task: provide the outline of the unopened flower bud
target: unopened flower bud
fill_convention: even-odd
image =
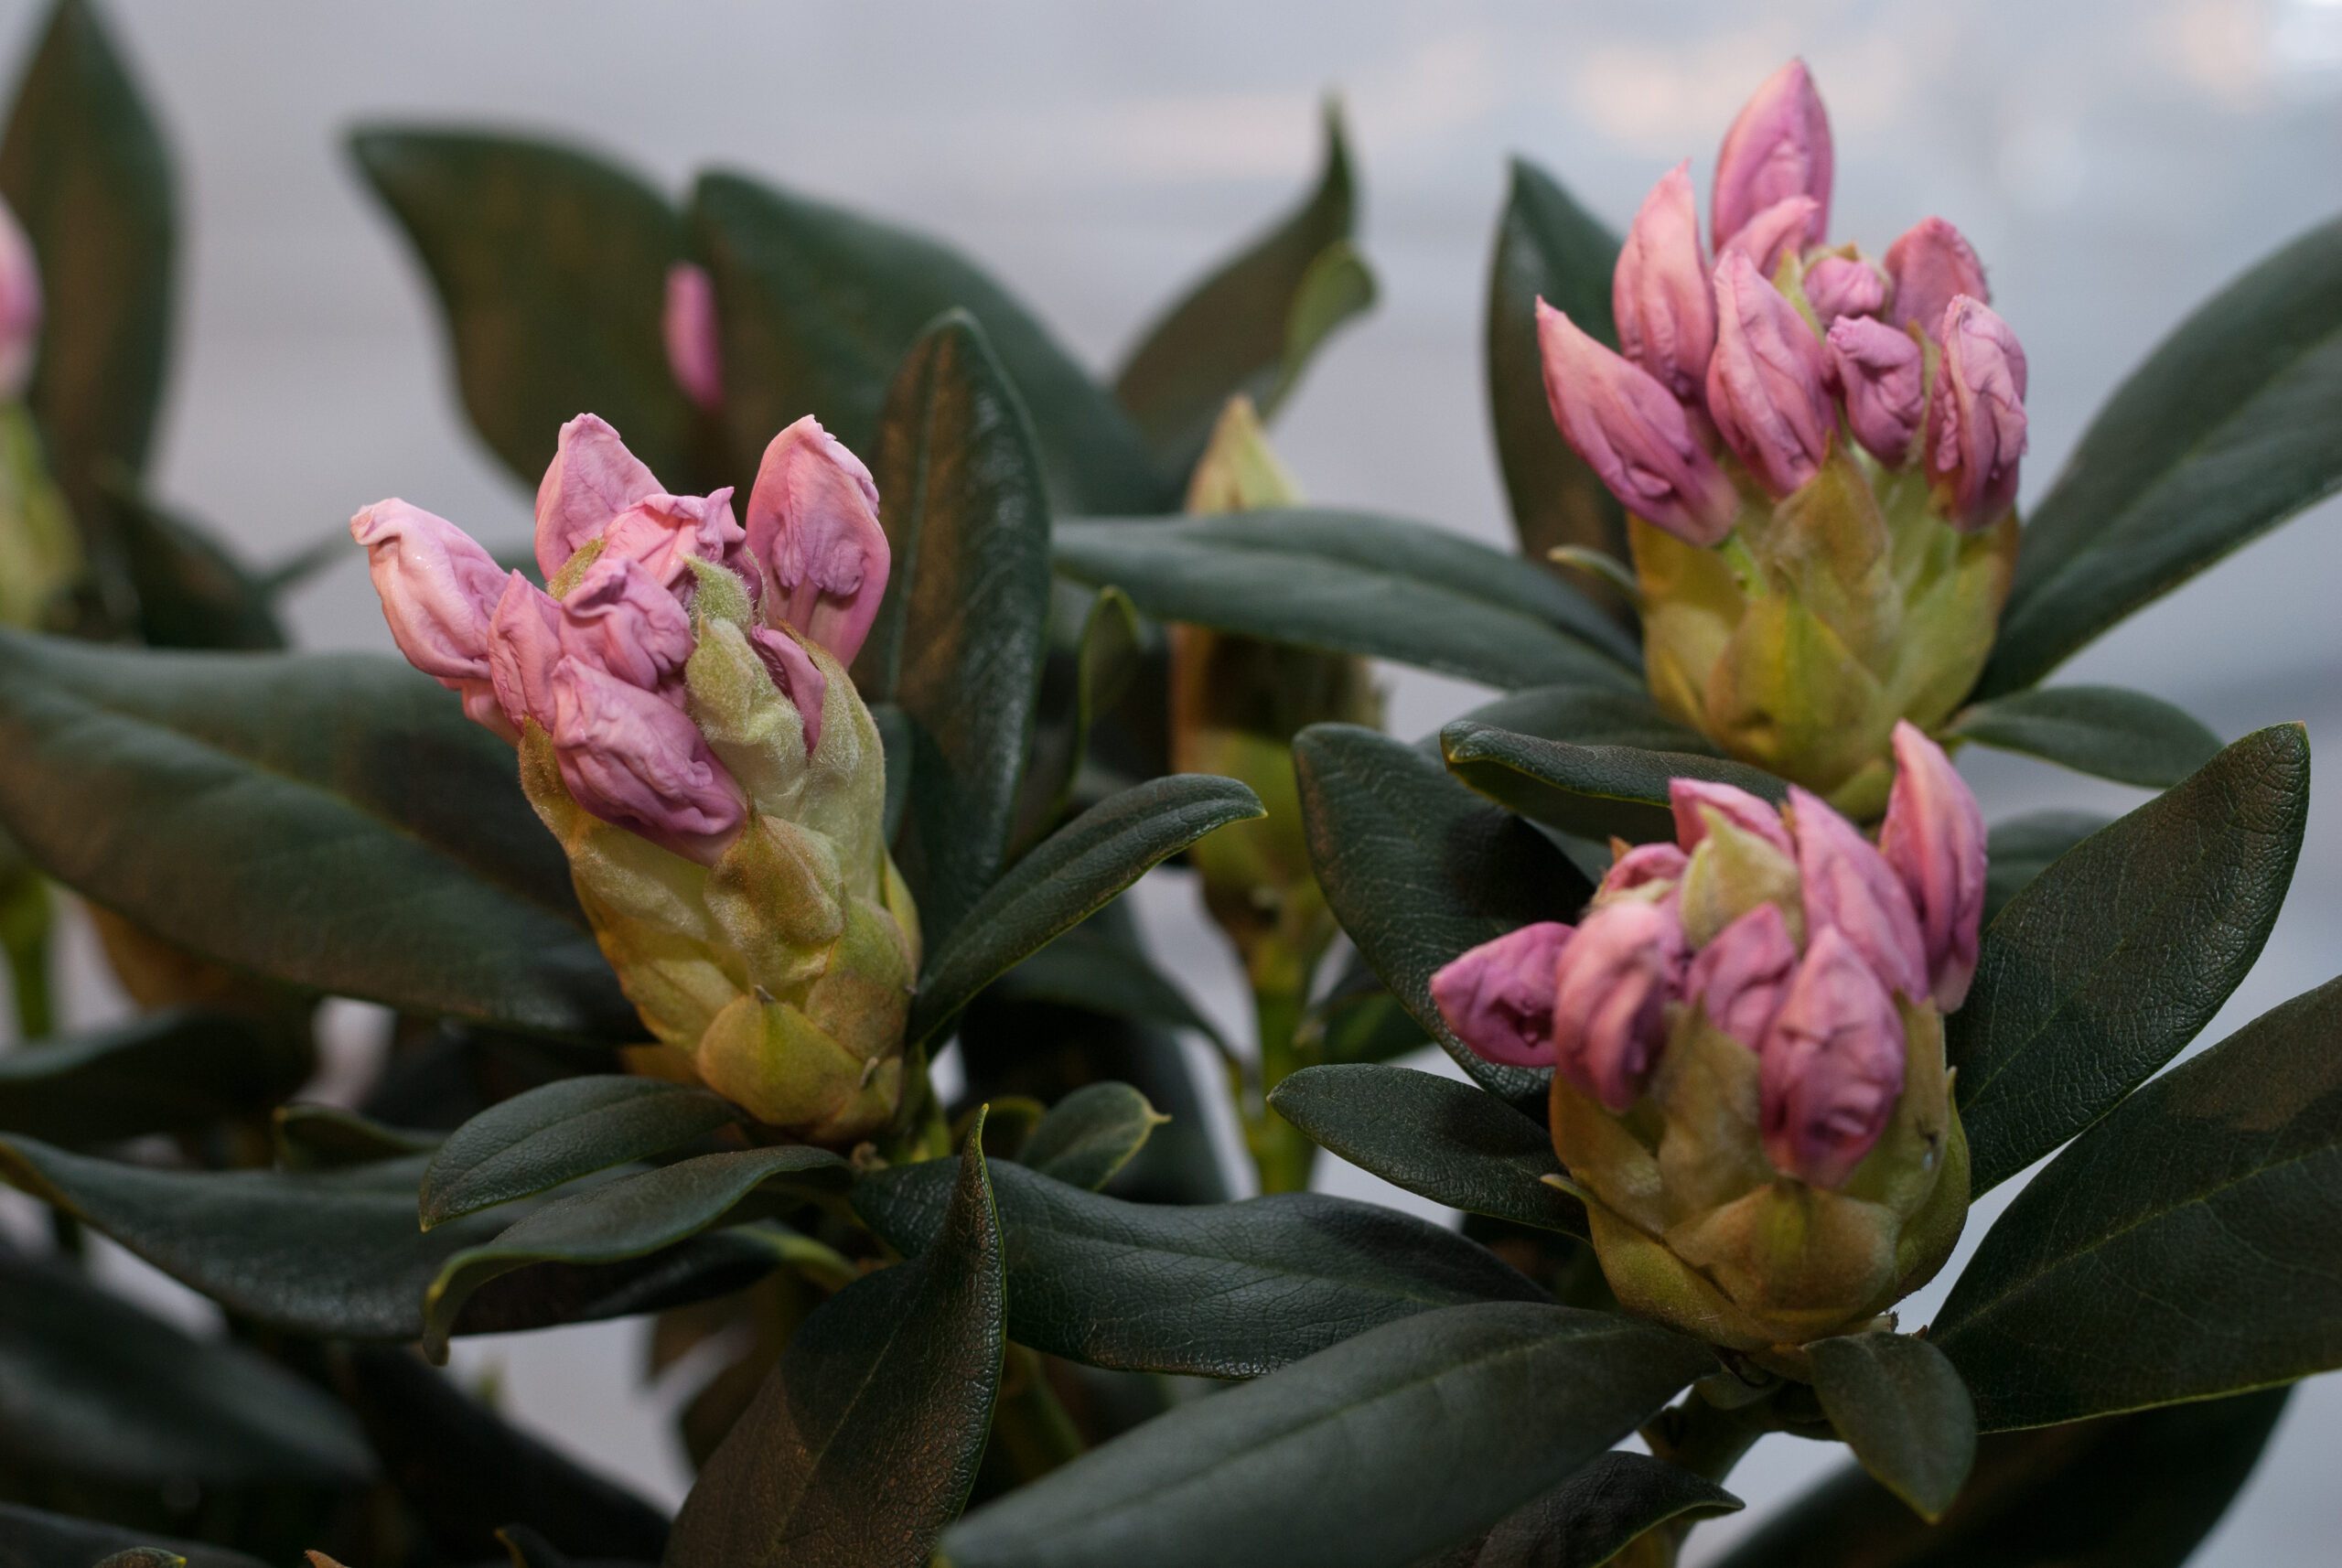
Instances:
[[[1692,958],[1686,976],[1687,995],[1701,1005],[1705,1020],[1754,1051],[1761,1048],[1799,964],[1799,952],[1785,916],[1776,903],[1758,904],[1714,936]]]
[[[713,282],[706,270],[693,263],[677,263],[667,273],[661,322],[663,344],[671,371],[678,386],[691,402],[704,412],[716,413],[724,402],[718,317]]]
[[[1553,1014],[1557,962],[1573,932],[1569,924],[1550,921],[1534,923],[1468,950],[1435,972],[1429,985],[1434,1002],[1455,1036],[1486,1060],[1511,1066],[1549,1067],[1554,1063]]]
[[[1561,434],[1622,504],[1636,515],[1694,545],[1715,544],[1730,532],[1740,501],[1733,485],[1695,435],[1683,407],[1651,373],[1603,346],[1541,300],[1537,311],[1545,389]]]
[[[668,590],[682,592],[693,580],[692,562],[738,563],[745,533],[733,516],[728,486],[702,498],[653,494],[615,516],[597,537],[600,549],[593,563],[620,557],[637,562],[652,581]],[[567,574],[576,574],[581,558],[574,558]],[[565,590],[568,583],[557,576],[553,586]]]
[[[1897,328],[1915,326],[1923,333],[1935,334],[1950,302],[1962,294],[1989,304],[1990,295],[1982,264],[1971,244],[1952,224],[1932,216],[1913,226],[1894,242],[1885,255],[1885,269],[1895,286],[1889,324]]]
[[[7,204],[0,200],[0,400],[23,398],[29,383],[43,317],[43,294],[37,257],[29,239]]]
[[[1818,797],[1793,788],[1789,799],[1810,948],[1823,929],[1834,929],[1870,967],[1886,990],[1915,1001],[1931,995],[1918,920],[1902,880],[1861,832]]]
[[[493,689],[515,734],[531,718],[549,732],[553,723],[552,674],[562,656],[560,605],[516,570],[510,574],[493,613],[490,628],[489,660]]]
[[[1758,274],[1747,256],[1735,252],[1719,262],[1714,283],[1718,312],[1718,341],[1707,377],[1708,408],[1720,434],[1772,495],[1783,498],[1806,486],[1827,459],[1837,420],[1828,389],[1828,365],[1818,338],[1794,306]]]
[[[1949,1014],[1962,1004],[1977,965],[1986,872],[1986,831],[1979,805],[1941,747],[1907,722],[1896,725],[1892,740],[1897,770],[1879,838],[1880,854],[1903,881],[1916,911],[1933,1000],[1939,1009]]]
[[[1685,956],[1681,928],[1671,908],[1649,901],[1623,900],[1592,910],[1563,948],[1556,968],[1553,1008],[1555,1066],[1577,1088],[1614,1113],[1632,1106],[1655,1067],[1667,1030],[1667,1004],[1680,996]]]
[[[1792,59],[1766,81],[1743,108],[1726,134],[1720,151],[1712,199],[1712,224],[1718,249],[1762,209],[1790,197],[1808,196],[1817,203],[1807,226],[1807,243],[1820,244],[1826,234],[1833,170],[1832,136],[1826,112],[1803,61]]]
[[[877,491],[866,466],[809,415],[786,428],[769,444],[761,460],[747,508],[747,549],[765,578],[764,617],[768,625],[788,624],[828,650],[843,663],[852,663],[876,618],[887,579],[891,553],[879,521]]]
[[[1593,903],[1595,908],[1626,897],[1655,901],[1669,895],[1683,874],[1689,859],[1683,850],[1673,843],[1653,843],[1628,848],[1620,847],[1595,893]]]
[[[2004,321],[1980,300],[1961,295],[1948,304],[1936,332],[1943,350],[1929,405],[1926,461],[1934,498],[1953,527],[1973,532],[2008,514],[2016,498],[2020,459],[2027,447],[2026,357]]]
[[[1849,427],[1857,442],[1884,464],[1897,468],[1909,460],[1924,423],[1926,411],[1924,351],[1914,336],[1873,318],[1849,316],[1839,318],[1829,328],[1827,342],[1832,374],[1842,392]]]
[[[1833,926],[1815,930],[1760,1049],[1763,1133],[1766,1153],[1778,1169],[1816,1187],[1841,1187],[1878,1141],[1904,1089],[1905,1033],[1898,1011],[1866,958]]]
[[[464,696],[466,712],[479,722],[502,729],[502,711],[495,697],[489,659],[489,624],[504,585],[504,574],[484,549],[452,523],[402,500],[387,499],[364,509],[351,518],[351,536],[368,551],[370,573],[395,643],[413,665]]]
[[[1739,829],[1757,835],[1785,854],[1793,854],[1793,845],[1778,809],[1756,795],[1728,784],[1677,777],[1669,783],[1670,803],[1679,843],[1686,850],[1695,850],[1709,831],[1704,812],[1713,811]]]
[[[712,865],[744,820],[745,805],[737,788],[711,754],[700,732],[678,707],[655,693],[607,673],[579,659],[566,657],[553,667],[551,682],[554,717],[551,731],[564,783],[579,804],[603,820],[628,829],[690,858]]]
[[[1662,177],[1644,201],[1628,232],[1613,274],[1613,307],[1622,354],[1660,381],[1680,402],[1695,405],[1703,397],[1706,366],[1714,343],[1715,318],[1686,159]]]
[[[1678,910],[1689,942],[1698,948],[1762,904],[1780,908],[1793,939],[1803,931],[1803,908],[1799,871],[1791,851],[1765,833],[1753,832],[1712,809],[1703,809],[1703,831],[1676,888]]]
[[[1810,197],[1800,195],[1787,198],[1757,211],[1719,248],[1718,263],[1728,255],[1746,255],[1759,275],[1770,281],[1777,276],[1785,259],[1799,254],[1813,228],[1813,219],[1821,205]]]
[[[1842,318],[1876,317],[1886,307],[1887,280],[1876,266],[1858,256],[1828,254],[1815,258],[1804,270],[1800,286],[1818,323],[1826,333],[1835,322]]]
[[[691,619],[672,592],[633,558],[607,553],[595,563],[559,604],[563,650],[622,681],[648,691],[658,691],[679,674],[695,642]]]
[[[611,426],[597,416],[585,413],[561,426],[554,457],[542,479],[535,500],[535,556],[546,580],[555,578],[575,552],[602,533],[618,515],[662,491],[650,469],[632,456]]]

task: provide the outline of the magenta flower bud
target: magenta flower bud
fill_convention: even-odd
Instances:
[[[516,733],[531,718],[550,733],[553,720],[552,674],[561,657],[561,606],[516,570],[510,575],[494,611],[490,628],[489,662],[492,685],[502,711]]]
[[[1701,808],[1713,811],[1733,825],[1758,836],[1787,855],[1795,855],[1795,846],[1777,808],[1748,791],[1725,784],[1679,778],[1670,780],[1670,800],[1680,845],[1687,853],[1697,848],[1708,831]]]
[[[1662,903],[1625,899],[1592,910],[1562,950],[1555,969],[1552,1030],[1556,1066],[1571,1083],[1617,1114],[1633,1105],[1655,1069],[1667,1030],[1666,1005],[1681,996],[1685,957],[1682,929],[1673,910]]]
[[[1887,281],[1878,268],[1862,258],[1833,254],[1818,257],[1804,271],[1801,286],[1810,306],[1825,332],[1840,318],[1877,317],[1886,306]]]
[[[1760,1050],[1760,1120],[1764,1146],[1774,1167],[1813,1187],[1833,1188],[1842,1185],[1875,1144],[1902,1091],[1905,1068],[1904,1031],[1898,1011],[1869,964],[1838,929],[1824,926],[1811,938]]]
[[[1885,256],[1885,271],[1895,285],[1890,324],[1898,328],[1915,324],[1925,333],[1936,333],[1946,306],[1961,294],[1988,304],[1990,296],[1982,265],[1972,247],[1955,227],[1939,218],[1929,217],[1912,227],[1891,245]]]
[[[699,731],[682,710],[663,697],[596,669],[586,660],[567,656],[556,664],[550,678],[554,719],[551,731],[564,781],[580,806],[596,816],[640,834],[679,854],[712,865],[739,830],[747,807],[736,785],[714,757]]]
[[[489,661],[490,622],[504,585],[504,574],[484,549],[453,523],[393,498],[363,509],[351,519],[351,536],[368,551],[370,574],[396,645],[412,665],[464,695],[466,714],[493,728],[503,729]]]
[[[747,508],[747,552],[764,575],[763,619],[768,624],[788,624],[846,663],[854,660],[877,613],[890,572],[890,547],[878,519],[879,498],[872,476],[860,459],[808,414],[779,433],[763,454]]]
[[[1540,299],[1537,314],[1544,381],[1550,406],[1563,435],[1612,493],[1634,514],[1694,545],[1714,545],[1730,533],[1740,502],[1734,486],[1693,432],[1684,408],[1651,373],[1607,349]]]
[[[1760,1049],[1799,964],[1799,952],[1779,907],[1770,902],[1759,904],[1729,924],[1692,957],[1686,975],[1686,994],[1700,1004],[1708,1022],[1755,1051]]]
[[[2027,378],[2025,356],[2006,323],[1980,300],[1962,295],[1946,307],[1938,334],[1943,350],[1930,401],[1926,459],[1934,498],[1953,527],[1970,532],[1988,526],[2008,512],[2015,501],[2021,457],[2028,445],[2027,416],[2024,404]]]
[[[819,747],[827,687],[826,677],[805,650],[788,630],[756,627],[748,631],[749,643],[778,689],[798,711],[802,725],[805,749],[809,757]]]
[[[1715,328],[1714,300],[1708,284],[1687,159],[1663,177],[1645,199],[1628,233],[1614,272],[1613,305],[1622,354],[1660,381],[1680,402],[1695,405],[1703,396],[1705,368],[1714,346]]]
[[[1836,424],[1835,406],[1828,392],[1828,360],[1812,329],[1792,304],[1759,274],[1747,256],[1735,252],[1724,256],[1714,276],[1719,322],[1717,348],[1711,360],[1706,382],[1709,412],[1722,435],[1772,496],[1784,498],[1810,481],[1827,458]]]
[[[634,686],[661,692],[679,704],[682,695],[673,682],[696,643],[691,618],[675,596],[633,557],[607,553],[596,561],[560,603],[562,650]]]
[[[1789,197],[1809,196],[1817,203],[1807,226],[1806,242],[1821,244],[1826,233],[1833,169],[1832,144],[1826,112],[1803,61],[1792,59],[1762,84],[1742,110],[1724,137],[1714,178],[1711,219],[1718,250],[1758,212]]]
[[[1509,1066],[1548,1067],[1554,1063],[1553,1014],[1557,962],[1573,935],[1570,925],[1549,921],[1531,924],[1468,950],[1435,972],[1430,985],[1432,998],[1455,1036],[1484,1059]]]
[[[1867,317],[1847,316],[1837,319],[1828,329],[1827,345],[1832,375],[1842,392],[1849,427],[1857,442],[1886,466],[1896,468],[1909,460],[1924,423],[1926,375],[1923,349],[1910,334]]]
[[[1933,999],[1939,1010],[1950,1014],[1963,1002],[1977,965],[1987,865],[1986,830],[1978,803],[1943,750],[1907,720],[1895,725],[1892,743],[1898,768],[1879,838],[1880,854],[1903,882],[1917,913]]]
[[[634,457],[610,425],[597,416],[583,413],[561,427],[555,456],[542,478],[535,503],[535,555],[545,578],[552,579],[577,549],[603,533],[615,517],[661,491],[661,488],[646,466]]]
[[[612,518],[601,534],[604,548],[600,560],[622,558],[637,561],[653,582],[672,592],[685,588],[692,558],[727,564],[738,561],[745,535],[730,508],[731,489],[726,486],[704,498],[653,494]]]
[[[1689,858],[1685,851],[1672,843],[1652,843],[1630,848],[1617,858],[1597,888],[1592,903],[1599,905],[1618,897],[1643,892],[1645,897],[1660,896],[1683,875]]]
[[[1794,196],[1774,203],[1756,213],[1719,248],[1718,261],[1730,254],[1746,255],[1760,275],[1769,281],[1776,276],[1785,258],[1801,252],[1819,204],[1808,196]]]
[[[23,396],[29,382],[43,317],[43,295],[36,252],[9,205],[0,200],[0,398],[15,399]]]
[[[723,396],[719,330],[713,281],[705,269],[690,263],[677,263],[667,273],[661,323],[663,343],[670,369],[677,385],[698,408],[712,413],[721,410]]]
[[[1813,934],[1824,928],[1836,929],[1872,968],[1884,986],[1916,1003],[1932,994],[1918,920],[1902,880],[1858,830],[1818,797],[1793,786],[1789,800],[1810,948]]]

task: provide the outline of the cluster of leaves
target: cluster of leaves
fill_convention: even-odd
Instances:
[[[624,1072],[639,1033],[500,747],[428,681],[388,659],[204,650],[281,646],[270,602],[301,565],[260,575],[137,494],[168,318],[172,182],[156,130],[90,10],[63,0],[20,91],[0,173],[56,286],[33,405],[93,563],[82,625],[118,640],[0,637],[0,822],[44,873],[102,909],[176,1007],[0,1055],[0,1177],[50,1206],[63,1242],[94,1230],[218,1305],[223,1332],[196,1337],[100,1288],[72,1257],[0,1256],[0,1535],[31,1568],[166,1561],[242,1568],[319,1546],[357,1563],[996,1564],[1595,1565],[1736,1507],[1704,1430],[1747,1375],[1703,1344],[1613,1310],[1545,1133],[1541,1079],[1465,1051],[1429,1004],[1430,973],[1470,944],[1584,903],[1592,844],[1665,836],[1670,776],[1784,789],[1661,717],[1643,693],[1630,607],[1543,564],[1554,546],[1616,551],[1620,519],[1545,417],[1526,312],[1537,293],[1601,324],[1616,240],[1534,168],[1516,167],[1489,290],[1489,396],[1526,559],[1407,520],[1317,509],[1191,521],[1166,514],[1229,397],[1275,406],[1332,328],[1370,299],[1340,126],[1305,201],[1164,314],[1111,384],[1093,379],[1007,291],[939,242],[725,172],[701,177],[685,204],[586,152],[494,135],[373,127],[352,145],[438,290],[465,406],[488,446],[532,484],[564,418],[591,407],[679,486],[737,482],[769,434],[809,408],[874,463],[897,576],[855,674],[886,735],[894,841],[927,929],[910,1045],[962,1058],[952,1155],[887,1164],[779,1142],[709,1091]],[[2219,741],[2144,693],[2036,682],[2114,620],[2342,480],[2342,224],[2327,224],[2213,299],[2126,382],[2032,516],[2000,649],[1954,733],[2165,791],[2113,822],[2060,815],[2001,824],[1981,970],[1948,1038],[1980,1193],[2049,1159],[1992,1229],[1927,1334],[1823,1340],[1787,1429],[1845,1441],[1859,1463],[1767,1525],[1733,1563],[2181,1563],[2243,1484],[2294,1379],[2341,1364],[2342,982],[2293,1000],[2168,1073],[2258,957],[2294,871],[2308,809],[2308,744],[2297,726]],[[1239,784],[1166,772],[1160,625],[1176,621],[1449,672],[1506,693],[1420,743],[1321,725],[1294,744],[1316,875],[1355,950],[1312,1014],[1319,1062],[1280,1085],[1274,1108],[1328,1152],[1466,1217],[1461,1230],[1318,1193],[1229,1201],[1175,1030],[1210,1031],[1112,900],[1146,870],[1259,805]],[[452,1337],[654,1314],[653,1368],[688,1385],[680,1427],[700,1478],[676,1519],[525,1435],[434,1369]],[[356,1112],[306,1105],[311,998],[372,1000],[394,1015],[389,1069]],[[673,386],[658,336],[667,272],[688,261],[714,279],[726,389],[711,414]],[[1390,1064],[1432,1041],[1472,1083]]]

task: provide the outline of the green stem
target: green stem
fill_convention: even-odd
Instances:
[[[48,1038],[56,1031],[49,960],[51,913],[46,882],[28,866],[19,864],[7,874],[7,886],[0,892],[0,946],[5,946],[20,1044]]]
[[[1080,1455],[1086,1448],[1080,1433],[1050,1386],[1041,1357],[1025,1346],[1008,1345],[994,1412],[992,1442],[1019,1484],[1029,1482]]]
[[[1298,965],[1256,964],[1253,986],[1260,1065],[1258,1100],[1242,1101],[1247,1144],[1258,1170],[1262,1193],[1302,1191],[1308,1187],[1316,1145],[1268,1105],[1267,1097],[1284,1079],[1307,1063],[1298,1039],[1305,1014],[1305,979]]]
[[[1768,1427],[1762,1402],[1729,1411],[1713,1403],[1695,1391],[1680,1403],[1662,1412],[1641,1432],[1654,1456],[1720,1485]],[[1638,1539],[1615,1560],[1619,1568],[1674,1568],[1681,1544],[1697,1520],[1678,1519],[1654,1528]]]

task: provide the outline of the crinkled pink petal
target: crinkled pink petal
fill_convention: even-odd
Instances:
[[[1718,312],[1718,342],[1707,373],[1708,409],[1720,435],[1772,495],[1785,498],[1812,479],[1828,457],[1836,425],[1836,406],[1828,391],[1828,361],[1811,328],[1792,304],[1758,273],[1746,255],[1735,251],[1720,260],[1714,279]]]
[[[818,747],[822,732],[827,678],[805,650],[788,630],[757,627],[749,631],[749,641],[782,695],[796,708],[802,723],[806,753],[811,756]]]
[[[1726,133],[1720,150],[1712,199],[1712,229],[1718,250],[1758,212],[1789,197],[1806,196],[1817,203],[1808,225],[1807,242],[1820,245],[1826,235],[1833,171],[1833,146],[1826,112],[1803,61],[1792,59],[1766,81],[1746,104]]]
[[[1645,200],[1627,235],[1613,274],[1613,305],[1621,354],[1660,381],[1680,402],[1696,405],[1703,396],[1704,370],[1714,342],[1715,322],[1687,161],[1664,176]]]
[[[732,489],[725,487],[704,498],[657,494],[644,499],[611,521],[602,536],[605,544],[599,560],[620,558],[634,560],[661,586],[682,595],[689,590],[689,563],[693,558],[725,564],[737,554],[746,534],[735,521],[730,504]]]
[[[560,604],[562,650],[633,685],[661,693],[680,705],[683,695],[677,680],[696,642],[692,619],[671,591],[656,580],[638,559],[607,553],[590,566]]]
[[[1670,780],[1670,801],[1680,845],[1688,854],[1706,835],[1708,829],[1700,809],[1712,810],[1729,823],[1758,836],[1788,855],[1794,855],[1794,844],[1777,808],[1751,792],[1728,784],[1680,778]]]
[[[2020,460],[2029,443],[2025,394],[2028,373],[2025,353],[2006,323],[1980,300],[1961,295],[1946,306],[1937,335],[1942,349],[1929,408],[1927,456],[1932,495],[1953,527],[1969,532],[1989,527],[2012,510],[2017,494]]]
[[[1618,856],[1603,878],[1595,895],[1595,903],[1677,882],[1683,875],[1688,860],[1686,853],[1672,843],[1653,843],[1635,846]]]
[[[764,453],[747,506],[747,551],[761,570],[765,593],[759,613],[766,624],[793,627],[844,663],[852,662],[878,611],[890,571],[890,548],[878,517],[879,498],[873,478],[862,461],[808,414],[776,435]]]
[[[1834,322],[1843,318],[1876,317],[1886,307],[1887,281],[1878,268],[1859,256],[1826,255],[1815,259],[1804,271],[1800,285],[1816,318],[1826,333]]]
[[[1879,838],[1880,854],[1901,879],[1916,909],[1934,1003],[1947,1014],[1963,1002],[1977,966],[1987,866],[1986,830],[1978,802],[1941,747],[1907,722],[1897,722],[1892,738],[1897,770]]]
[[[1658,1063],[1667,1030],[1666,1005],[1681,996],[1686,955],[1681,924],[1671,904],[1623,899],[1590,911],[1561,951],[1556,964],[1553,1011],[1555,1065],[1570,1082],[1614,1112],[1624,1112],[1638,1098]]]
[[[1814,931],[1832,927],[1862,955],[1889,991],[1917,1003],[1932,994],[1918,918],[1901,878],[1854,826],[1819,798],[1792,786],[1789,803],[1810,946]]]
[[[1898,467],[1909,460],[1924,423],[1926,374],[1923,349],[1911,334],[1870,317],[1846,317],[1830,326],[1827,341],[1832,371],[1843,398],[1848,424],[1857,442],[1885,465]]]
[[[550,732],[553,723],[552,671],[561,657],[559,605],[516,570],[510,573],[496,607],[491,623],[489,662],[494,692],[504,714],[516,732],[528,718]]]
[[[368,551],[370,573],[395,642],[413,665],[449,685],[489,680],[489,627],[505,575],[485,550],[453,523],[393,498],[361,510],[350,521],[351,536]]]
[[[584,810],[705,864],[713,864],[737,832],[747,813],[743,796],[688,717],[662,697],[600,671],[583,660],[564,657],[554,667],[551,680],[554,717],[552,735],[564,783]]]
[[[1548,921],[1527,926],[1466,951],[1434,972],[1430,986],[1433,1000],[1456,1037],[1485,1059],[1504,1065],[1533,1068],[1551,1067],[1554,1060],[1552,1021],[1557,961],[1573,931],[1568,924]]]
[[[1740,505],[1736,491],[1692,428],[1684,408],[1649,371],[1606,348],[1540,299],[1536,308],[1545,387],[1552,413],[1563,435],[1612,493],[1633,513],[1692,544],[1714,545],[1729,534]]]
[[[1771,281],[1777,275],[1784,260],[1801,252],[1820,204],[1809,196],[1799,195],[1783,199],[1756,212],[1719,250],[1719,263],[1726,253],[1746,256],[1760,276]]]
[[[1730,923],[1692,958],[1686,978],[1686,995],[1701,1004],[1708,1022],[1754,1050],[1760,1049],[1798,965],[1799,956],[1781,909],[1768,901],[1756,906]]]
[[[1837,929],[1824,926],[1814,934],[1759,1051],[1760,1123],[1763,1144],[1775,1168],[1817,1187],[1842,1187],[1875,1144],[1894,1112],[1904,1084],[1905,1036],[1899,1014],[1870,965]]]
[[[1948,305],[1956,296],[1964,295],[1989,304],[1990,296],[1983,270],[1973,247],[1952,224],[1932,216],[1913,226],[1892,244],[1885,255],[1885,270],[1895,287],[1888,321],[1896,328],[1915,326],[1923,332],[1934,334]]]
[[[627,449],[615,429],[596,415],[583,413],[561,427],[555,456],[541,480],[535,505],[535,554],[543,574],[550,582],[577,549],[600,535],[620,513],[662,490],[652,473]]]

